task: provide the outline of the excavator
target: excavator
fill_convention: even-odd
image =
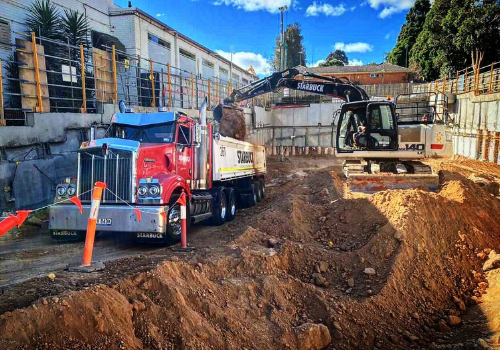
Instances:
[[[449,156],[452,151],[452,134],[447,124],[448,115],[444,106],[444,97],[430,92],[397,96],[396,103],[389,98],[385,100],[372,100],[362,88],[351,83],[348,78],[326,77],[293,68],[280,72],[276,72],[270,76],[233,91],[231,95],[214,109],[214,119],[220,123],[225,116],[232,113],[236,103],[270,92],[276,92],[285,88],[338,98],[344,101],[336,119],[332,123],[337,126],[336,141],[336,157],[344,159],[343,171],[350,189],[355,192],[372,193],[389,189],[401,189],[416,188],[437,191],[439,179],[430,166],[421,162],[424,158]]]

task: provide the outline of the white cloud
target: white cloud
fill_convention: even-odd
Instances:
[[[318,67],[320,63],[322,63],[326,61],[323,59],[321,59],[311,65],[311,67]]]
[[[356,6],[352,6],[351,8],[350,6],[350,11],[354,11],[356,8]]]
[[[326,3],[322,4],[318,4],[314,1],[312,5],[309,6],[306,10],[306,15],[307,17],[312,16],[317,16],[321,14],[323,14],[327,16],[339,16],[343,15],[346,11],[347,9],[344,4],[341,4],[337,6],[333,6],[329,4]]]
[[[239,66],[244,69],[248,69],[252,65],[257,75],[269,75],[271,72],[271,67],[269,61],[260,54],[249,52],[237,52],[232,54],[232,59],[233,63]],[[231,53],[220,50],[216,50],[216,53],[230,61],[231,59]]]
[[[294,6],[295,7],[297,3],[296,1],[288,0],[216,0],[212,3],[215,5],[222,5],[233,6],[239,9],[242,9],[246,11],[256,11],[263,10],[268,12],[273,13],[279,12],[279,7],[286,6],[290,7]]]
[[[416,0],[368,0],[368,2],[373,9],[378,10],[382,8],[378,16],[383,19],[389,17],[394,14],[410,9],[414,4]]]
[[[165,13],[158,13],[157,12],[156,17],[160,17],[165,16]]]
[[[391,34],[391,32],[390,32],[385,35],[385,39],[388,40],[390,38]]]
[[[359,42],[346,44],[342,42],[338,42],[334,44],[334,49],[337,50],[342,50],[346,52],[346,53],[355,52],[365,53],[369,51],[373,51],[373,46],[367,43]]]
[[[364,63],[360,60],[356,59],[351,59],[353,60],[349,60],[348,65],[351,66],[362,66],[363,64]]]

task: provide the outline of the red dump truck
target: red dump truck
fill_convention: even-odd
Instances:
[[[49,227],[53,238],[63,240],[84,238],[90,208],[91,190],[95,182],[101,181],[107,184],[107,189],[103,194],[97,224],[97,231],[108,231],[134,234],[137,240],[150,242],[179,241],[181,232],[180,209],[177,199],[184,190],[188,199],[187,207],[188,225],[208,219],[215,225],[221,225],[234,219],[237,208],[254,206],[265,197],[266,156],[264,147],[213,133],[213,125],[206,123],[206,102],[200,112],[199,121],[177,112],[163,112],[143,114],[133,113],[118,113],[113,116],[111,125],[105,138],[83,143],[78,153],[77,180],[59,184],[56,189],[56,202],[78,195],[83,205],[83,215],[73,203],[64,202],[50,208]],[[134,209],[142,211],[140,220]]]

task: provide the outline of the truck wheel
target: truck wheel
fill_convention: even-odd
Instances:
[[[261,190],[262,196],[261,194],[262,199],[264,199],[266,194],[265,184],[265,180],[266,179],[263,178],[259,179],[259,181],[261,186]]]
[[[230,221],[234,220],[236,213],[236,191],[232,188],[227,188],[226,190],[227,210],[226,221]]]
[[[257,203],[257,187],[255,183],[252,183],[251,185],[251,189],[250,194],[246,197],[248,198],[247,201],[248,207],[252,207],[256,205]]]
[[[181,224],[180,209],[180,205],[176,203],[177,198],[170,200],[169,210],[167,214],[168,219],[167,225],[166,236],[166,240],[170,243],[178,243],[181,239]]]
[[[224,224],[226,220],[227,212],[227,202],[224,187],[220,187],[215,194],[213,212],[212,220],[212,224],[220,226]]]
[[[256,180],[258,181],[254,181],[255,191],[256,189],[257,202],[261,202],[262,198],[262,189],[260,181]]]

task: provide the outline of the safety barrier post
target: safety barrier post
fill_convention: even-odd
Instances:
[[[85,69],[84,52],[83,45],[80,45],[80,50],[81,66],[81,70],[82,90],[82,95],[83,105],[81,110],[84,114],[85,113],[87,112],[86,101],[86,82]]]
[[[32,50],[34,59],[35,77],[36,83],[36,87],[38,103],[37,112],[43,112],[43,107],[42,92],[40,79],[39,64],[36,41],[35,32],[32,32],[31,36],[32,38]]]
[[[74,267],[68,267],[69,271],[85,272],[89,272],[98,271],[104,269],[104,264],[100,262],[92,264],[93,246],[94,246],[95,234],[97,223],[98,215],[103,191],[107,187],[105,183],[101,182],[96,182],[92,194],[92,198],[89,216],[87,223],[87,227],[85,243],[83,257],[82,265]]]
[[[188,247],[187,244],[187,211],[186,213],[187,198],[186,194],[183,189],[182,192],[177,202],[180,206],[181,231],[181,247],[173,247],[172,250],[182,252],[189,252],[195,249],[192,247]]]
[[[117,103],[118,99],[117,82],[117,74],[116,55],[116,50],[115,45],[112,45],[112,61],[113,81],[113,95],[114,103]]]
[[[167,63],[167,68],[168,86],[169,96],[168,107],[169,111],[171,107],[172,98],[171,93],[172,93],[171,86],[171,74],[170,65],[171,64]]]
[[[0,126],[5,126],[6,124],[6,122],[4,116],[4,104],[3,85],[2,66],[2,61],[0,58]]]
[[[208,79],[208,109],[210,109],[211,105],[211,81],[212,80]]]
[[[156,107],[155,94],[155,81],[153,67],[153,61],[150,57],[149,64],[150,62],[150,79],[152,87],[152,100],[151,107]]]

